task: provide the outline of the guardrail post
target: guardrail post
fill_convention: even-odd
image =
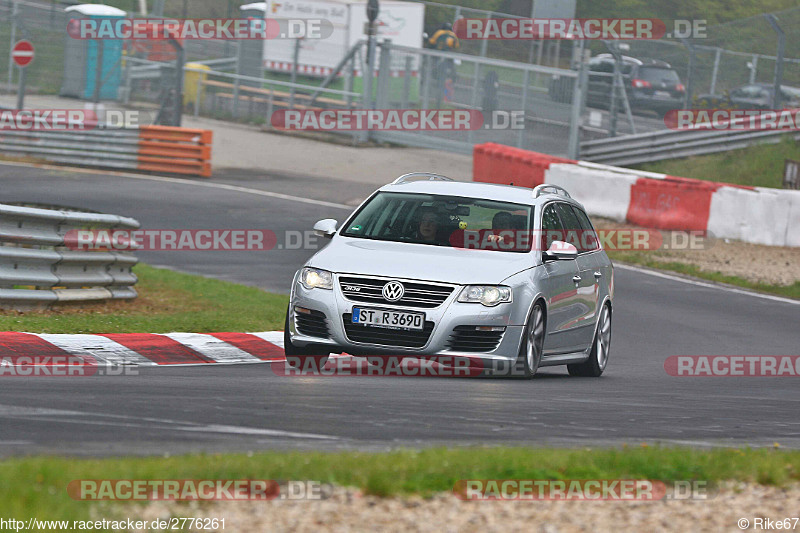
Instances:
[[[758,55],[754,53],[750,68],[750,72],[749,83],[754,85],[757,75]]]

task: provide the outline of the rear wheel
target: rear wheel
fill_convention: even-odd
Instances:
[[[537,371],[541,360],[543,349],[545,334],[545,319],[543,305],[538,301],[534,306],[524,331],[524,335],[523,340],[518,357],[513,369],[513,376],[527,379],[531,379]]]
[[[303,347],[299,347],[292,344],[290,334],[290,316],[291,310],[290,306],[287,310],[284,329],[284,347],[287,363],[295,369],[317,371],[322,369],[327,361],[330,352],[329,348],[310,345]]]
[[[568,373],[573,376],[590,377],[599,377],[604,371],[607,365],[610,352],[611,336],[611,310],[609,305],[604,305],[603,309],[601,313],[597,330],[589,359],[585,363],[568,365]]]

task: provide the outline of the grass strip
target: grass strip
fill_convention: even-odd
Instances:
[[[450,448],[403,450],[385,453],[343,452],[271,452],[252,454],[223,454],[156,457],[89,459],[50,457],[8,458],[0,462],[0,509],[5,517],[21,516],[37,510],[51,518],[85,519],[91,506],[101,504],[71,499],[65,490],[70,481],[84,479],[209,479],[226,480],[245,479],[310,480],[358,488],[369,494],[383,497],[416,494],[424,496],[452,490],[457,481],[469,479],[637,479],[660,480],[668,484],[677,480],[701,480],[713,485],[719,481],[736,480],[782,487],[800,481],[800,451],[785,451],[781,449],[697,449],[638,445],[612,449]]]

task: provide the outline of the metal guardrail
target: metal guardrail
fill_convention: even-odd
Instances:
[[[47,307],[59,302],[90,301],[113,299],[133,299],[138,295],[133,286],[138,280],[131,270],[138,260],[130,253],[106,251],[99,252],[71,250],[65,247],[65,239],[71,230],[90,229],[123,229],[128,230],[140,228],[138,221],[123,216],[43,209],[0,204],[0,308],[23,309]]]
[[[139,129],[108,129],[87,130],[78,131],[3,130],[0,134],[0,152],[8,155],[33,157],[52,162],[126,169],[136,169],[138,164],[139,140]]]
[[[580,159],[609,165],[622,166],[729,151],[763,143],[778,143],[786,135],[792,135],[795,140],[800,140],[800,132],[791,132],[775,130],[759,131],[694,129],[696,130],[669,130],[581,142],[580,148]]]
[[[205,177],[211,176],[210,160],[212,136],[210,131],[193,129],[157,126],[143,126],[139,128],[108,128],[98,125],[97,129],[73,130],[0,130],[0,153],[13,156],[29,157],[50,162],[83,166],[195,175]]]

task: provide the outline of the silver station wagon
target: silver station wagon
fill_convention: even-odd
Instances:
[[[323,364],[331,353],[346,353],[356,356],[399,356],[432,359],[456,356],[468,357],[472,368],[482,368],[489,373],[531,378],[541,366],[566,365],[573,376],[600,376],[607,366],[610,348],[614,285],[612,266],[583,207],[562,188],[546,184],[532,189],[483,183],[459,182],[432,173],[407,174],[372,194],[341,227],[332,218],[318,222],[313,230],[331,240],[294,277],[286,320],[284,344],[288,363],[294,367]]]

